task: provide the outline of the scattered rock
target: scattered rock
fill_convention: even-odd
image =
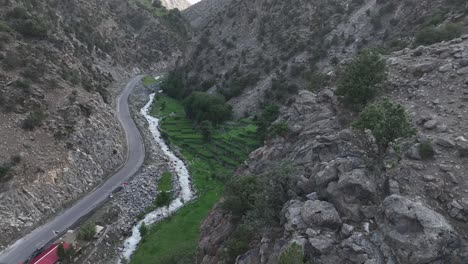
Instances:
[[[328,229],[337,230],[341,225],[341,221],[340,217],[333,204],[323,201],[315,200],[317,201],[306,201],[302,209],[301,214],[302,218],[307,225],[313,227],[330,228]]]
[[[437,121],[433,119],[434,120],[430,120],[424,123],[424,125],[423,125],[425,129],[431,130],[435,128],[436,128],[436,127],[438,123]]]

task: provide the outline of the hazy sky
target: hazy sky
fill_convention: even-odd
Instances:
[[[199,2],[201,0],[187,0],[192,4]]]

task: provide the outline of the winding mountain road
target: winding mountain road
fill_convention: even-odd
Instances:
[[[65,231],[79,220],[101,204],[107,199],[111,192],[134,175],[139,169],[143,163],[145,155],[145,150],[143,140],[140,133],[131,117],[128,105],[128,98],[131,93],[143,76],[137,76],[128,83],[117,99],[117,116],[125,132],[126,136],[128,150],[126,162],[115,174],[89,194],[78,201],[71,207],[67,209],[47,223],[37,228],[27,235],[20,239],[0,253],[0,263],[11,264],[16,264],[28,258],[35,250],[44,246],[56,237],[56,232],[60,233]]]

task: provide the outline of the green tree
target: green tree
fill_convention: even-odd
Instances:
[[[336,93],[338,95],[343,96],[343,100],[346,105],[356,110],[360,110],[371,100],[377,95],[379,89],[379,85],[385,81],[387,76],[386,73],[386,66],[384,61],[376,51],[366,50],[359,55],[352,63],[346,66],[342,75],[338,82],[338,87]]]
[[[161,85],[162,90],[169,96],[177,99],[181,99],[184,97],[185,93],[184,76],[181,71],[173,71],[164,79]]]
[[[184,106],[187,117],[197,122],[208,120],[217,125],[227,120],[231,117],[232,113],[232,107],[226,103],[224,98],[219,95],[210,94],[205,92],[194,92],[184,100]]]
[[[202,134],[205,141],[211,141],[212,134],[213,128],[212,124],[209,120],[205,120],[200,123],[200,129]]]
[[[383,154],[390,143],[399,138],[403,138],[411,136],[415,134],[415,130],[412,125],[409,117],[404,107],[400,104],[394,103],[387,98],[385,98],[380,101],[369,105],[365,108],[356,122],[352,126],[356,129],[362,131],[367,129],[371,130],[373,135],[376,139],[380,154]]]

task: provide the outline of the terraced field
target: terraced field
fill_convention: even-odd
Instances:
[[[199,225],[206,217],[213,206],[219,199],[223,191],[224,183],[232,174],[235,168],[241,164],[255,148],[259,147],[261,142],[257,135],[257,127],[253,121],[246,119],[227,123],[221,126],[214,131],[210,142],[206,142],[191,121],[186,118],[183,105],[178,101],[163,95],[159,93],[151,114],[161,119],[160,127],[163,135],[173,148],[177,148],[187,162],[197,194],[197,198],[194,202],[179,210],[177,214],[150,228],[150,232],[144,239],[132,257],[131,263],[148,263],[169,264],[181,263],[188,264],[193,263],[193,258],[199,237]]]

